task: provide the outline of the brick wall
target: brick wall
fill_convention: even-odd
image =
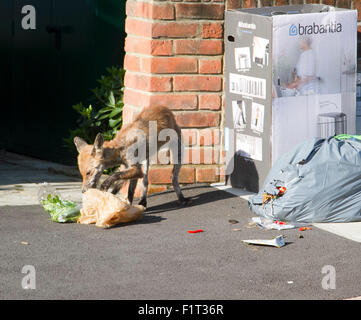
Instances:
[[[141,109],[155,104],[164,105],[172,109],[182,130],[185,142],[189,144],[186,155],[193,162],[183,166],[180,175],[180,183],[209,182],[224,180],[223,172],[224,154],[222,147],[222,137],[224,101],[222,93],[224,85],[223,80],[223,40],[224,10],[228,8],[250,7],[304,3],[322,3],[343,7],[359,9],[359,17],[361,21],[361,0],[202,0],[127,0],[126,36],[125,47],[126,54],[124,64],[126,70],[123,117],[125,123],[131,122]],[[153,165],[150,170],[150,193],[165,190],[171,181],[171,165]],[[195,149],[194,154],[188,154]]]

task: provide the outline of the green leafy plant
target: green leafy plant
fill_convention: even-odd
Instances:
[[[77,120],[77,128],[70,130],[69,137],[64,139],[66,145],[75,153],[76,150],[73,142],[74,136],[79,136],[89,143],[93,143],[97,133],[101,132],[103,135],[105,140],[109,140],[113,139],[117,132],[121,128],[122,122],[123,98],[124,88],[123,83],[125,70],[114,66],[106,69],[108,74],[100,77],[97,81],[99,86],[91,90],[93,94],[89,99],[89,104],[86,106],[81,102],[73,106],[73,109],[78,113],[79,117]]]

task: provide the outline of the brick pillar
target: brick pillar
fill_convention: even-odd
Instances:
[[[127,0],[126,36],[125,47],[126,54],[124,65],[126,72],[125,76],[124,109],[123,115],[125,124],[131,122],[143,107],[154,105],[165,105],[173,111],[186,141],[190,142],[186,154],[192,160],[190,164],[183,165],[180,175],[180,183],[211,182],[220,181],[221,136],[219,130],[222,122],[223,58],[223,24],[225,4],[223,0],[203,1],[183,1]],[[150,192],[164,190],[171,181],[171,165],[153,165],[150,170]],[[197,151],[190,155],[192,149]]]
[[[124,64],[126,71],[125,79],[124,110],[124,123],[130,123],[142,108],[157,104],[164,105],[173,110],[180,125],[186,142],[191,140],[189,150],[199,151],[189,157],[193,163],[184,165],[180,175],[180,183],[213,182],[222,180],[224,157],[222,146],[223,119],[222,114],[224,103],[223,92],[223,42],[224,8],[232,8],[303,3],[321,3],[353,8],[361,10],[360,0],[167,0],[127,0],[126,38],[125,47],[126,54]],[[165,190],[171,181],[171,165],[154,165],[150,172],[150,192]]]

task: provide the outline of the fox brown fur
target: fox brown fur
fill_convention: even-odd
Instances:
[[[178,177],[181,166],[182,142],[181,131],[176,122],[173,114],[168,108],[161,106],[154,106],[145,109],[138,115],[133,123],[123,126],[112,141],[104,141],[102,135],[98,133],[93,145],[89,145],[82,138],[76,137],[73,139],[79,153],[78,158],[78,164],[80,172],[83,178],[83,192],[90,188],[96,188],[102,174],[105,169],[121,165],[126,169],[115,172],[102,183],[100,187],[101,190],[107,190],[113,186],[112,193],[117,193],[125,180],[130,180],[128,192],[128,200],[132,203],[137,182],[139,178],[143,178],[142,183],[142,195],[139,203],[146,208],[147,202],[148,176],[149,160],[153,155],[149,149],[150,133],[150,129],[149,125],[152,121],[156,122],[156,133],[158,137],[160,131],[164,129],[172,129],[176,132],[177,138],[177,145],[171,148],[172,153],[178,155],[173,167],[172,178],[172,184],[179,200],[183,204],[187,204],[190,200],[184,197],[179,186]],[[140,159],[130,149],[136,144],[144,147],[146,151],[144,158]],[[154,151],[158,152],[160,148],[165,142],[159,142],[157,138],[157,144]]]

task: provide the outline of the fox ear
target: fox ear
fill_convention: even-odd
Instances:
[[[92,155],[95,155],[96,153],[103,152],[103,149],[104,139],[101,133],[98,133],[95,139],[92,152]]]
[[[74,140],[73,140],[78,152],[80,153],[83,148],[88,145],[83,139],[79,137],[75,137]]]

